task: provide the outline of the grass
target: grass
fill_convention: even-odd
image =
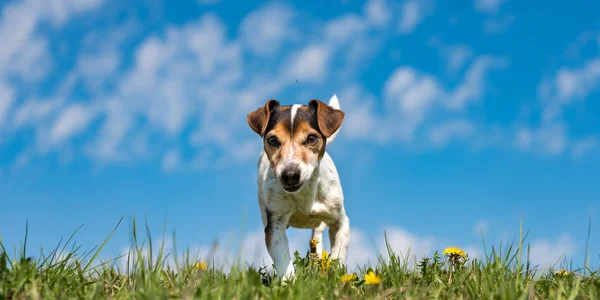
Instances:
[[[388,258],[381,257],[374,265],[358,267],[351,270],[336,261],[329,260],[325,254],[318,257],[308,251],[305,255],[295,254],[296,276],[294,282],[281,282],[268,271],[266,267],[258,268],[236,264],[227,272],[207,267],[203,262],[193,259],[188,249],[181,257],[164,251],[164,232],[161,246],[156,254],[148,245],[152,245],[150,231],[146,223],[145,240],[139,241],[135,218],[133,224],[133,242],[131,254],[106,262],[99,261],[99,255],[118,225],[100,246],[89,251],[84,251],[70,242],[76,232],[64,242],[60,241],[55,249],[34,259],[26,255],[27,232],[23,244],[15,249],[12,260],[0,241],[0,299],[164,299],[168,298],[189,299],[378,299],[590,299],[600,299],[600,271],[589,269],[586,258],[585,267],[580,270],[569,270],[562,272],[538,269],[530,264],[529,249],[524,248],[524,237],[521,229],[519,241],[506,247],[494,247],[481,259],[442,255],[437,252],[414,263],[409,259],[409,255],[400,255],[387,246]],[[350,281],[344,283],[341,279],[344,274],[355,274]],[[126,267],[120,267],[119,260],[125,260]]]

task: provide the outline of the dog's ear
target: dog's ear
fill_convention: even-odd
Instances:
[[[270,99],[272,100],[267,101],[264,106],[252,112],[247,115],[247,121],[250,127],[258,134],[262,137],[265,133],[265,130],[269,120],[271,113],[274,108],[279,106],[279,102],[274,99]]]
[[[328,138],[332,135],[338,130],[341,125],[344,118],[345,113],[339,109],[335,109],[319,100],[314,99],[309,102],[309,106],[316,110],[317,121],[319,129],[324,136]]]

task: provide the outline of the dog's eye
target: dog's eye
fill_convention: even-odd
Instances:
[[[311,134],[311,135],[308,136],[306,142],[309,145],[315,145],[317,143],[318,139],[316,135]]]
[[[277,137],[275,136],[270,136],[267,140],[268,143],[273,147],[279,147],[280,145],[280,143]]]

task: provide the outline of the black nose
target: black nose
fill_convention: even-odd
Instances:
[[[300,171],[298,168],[290,167],[291,168],[286,168],[282,171],[281,178],[282,181],[285,185],[292,186],[298,185],[300,180]]]

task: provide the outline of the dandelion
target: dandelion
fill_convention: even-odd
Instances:
[[[312,253],[316,253],[317,251],[317,245],[319,244],[319,240],[315,238],[312,238],[310,241],[310,252]]]
[[[207,265],[207,264],[201,261],[199,262],[195,265],[195,267],[196,269],[202,271],[206,270],[208,266]]]
[[[381,281],[381,277],[377,275],[372,271],[369,271],[364,277],[365,283],[371,285],[376,285],[380,283]]]
[[[328,270],[331,266],[331,262],[329,259],[329,255],[326,250],[322,250],[322,253],[320,261],[320,268],[322,272],[324,272]]]
[[[455,247],[448,247],[441,253],[444,255],[448,255],[451,259],[466,258],[466,254],[462,249]]]
[[[569,272],[567,270],[563,269],[559,270],[554,274],[557,276],[565,276],[569,274]]]
[[[318,259],[317,246],[319,244],[319,240],[315,238],[314,238],[310,240],[310,247],[309,258],[313,260],[314,260]]]
[[[351,282],[357,280],[357,275],[355,274],[345,274],[340,277],[341,281],[346,284]]]
[[[448,247],[441,253],[444,255],[448,256],[449,260],[450,267],[448,283],[450,284],[452,281],[453,266],[454,268],[459,263],[461,259],[466,259],[467,257],[466,253],[461,249],[456,247]]]

